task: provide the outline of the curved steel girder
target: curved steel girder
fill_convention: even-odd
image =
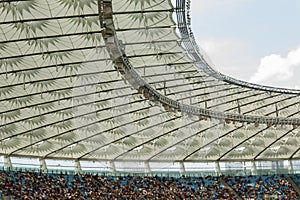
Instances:
[[[211,76],[223,81],[243,87],[251,88],[252,89],[266,91],[271,92],[275,92],[289,94],[295,94],[300,95],[300,90],[294,89],[279,88],[261,85],[247,82],[233,78],[229,76],[223,74],[215,70],[209,65],[200,52],[194,37],[194,35],[190,26],[191,19],[190,16],[190,4],[191,4],[190,0],[176,0],[176,8],[175,10],[177,14],[178,25],[177,26],[181,34],[182,38],[182,42],[193,59],[198,67],[205,72]]]
[[[300,119],[295,118],[291,119],[274,117],[258,116],[244,116],[246,115],[227,113],[203,109],[194,106],[183,104],[166,97],[167,96],[162,95],[154,89],[146,82],[143,79],[135,70],[129,61],[126,55],[122,41],[119,40],[114,26],[112,6],[111,0],[103,1],[105,0],[98,0],[100,22],[102,31],[102,35],[104,39],[107,49],[113,62],[118,70],[139,92],[143,93],[145,97],[157,102],[161,103],[166,110],[171,110],[183,112],[194,115],[201,116],[223,120],[232,121],[273,125],[280,124],[287,124],[296,126],[300,125]],[[184,20],[186,15],[183,15],[185,7],[183,2],[183,6],[182,10],[177,7],[176,11],[179,12],[178,17],[183,16]],[[187,26],[185,26],[184,31],[187,31]],[[199,55],[197,54],[199,62],[200,60]],[[190,45],[193,43],[189,42],[188,44]],[[177,3],[182,1],[178,0]],[[181,28],[183,31],[183,27],[178,27]],[[263,88],[260,90],[264,90]]]

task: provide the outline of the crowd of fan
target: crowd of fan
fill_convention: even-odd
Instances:
[[[79,174],[71,175],[62,173],[58,174],[26,171],[0,171],[0,194],[3,199],[98,199],[137,199],[141,200],[152,199],[236,199],[235,194],[220,182],[220,178],[226,181],[228,185],[232,187],[238,195],[244,199],[300,199],[300,197],[287,180],[282,176],[260,176],[238,177],[225,176],[223,177],[189,177],[185,176],[177,178],[171,177],[160,177],[156,176],[152,177],[130,176],[109,176],[86,174]]]
[[[238,195],[244,199],[267,199],[271,200],[275,199],[286,200],[298,200],[300,197],[295,190],[290,182],[282,175],[265,175],[263,176],[227,176],[223,178],[227,183]],[[291,176],[295,179],[296,177]]]

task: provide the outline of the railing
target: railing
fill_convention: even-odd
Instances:
[[[267,161],[259,160],[240,161],[198,162],[148,162],[150,163],[129,161],[125,164],[122,162],[115,162],[113,166],[108,162],[102,161],[87,161],[83,160],[79,162],[75,160],[68,160],[66,163],[65,160],[58,160],[46,159],[44,163],[42,162],[33,162],[30,164],[27,159],[15,157],[11,158],[9,163],[5,163],[2,156],[0,159],[0,170],[13,170],[34,171],[38,172],[41,171],[49,173],[59,173],[61,172],[70,174],[79,173],[85,173],[109,175],[124,175],[128,174],[145,176],[149,175],[168,176],[179,176],[184,174],[191,176],[200,176],[213,175],[217,176],[218,174],[229,175],[249,175],[288,174],[300,174],[300,159],[290,160],[271,160]]]
[[[117,36],[113,21],[112,0],[98,0],[99,10],[99,15],[101,27],[103,29],[102,34],[107,49],[117,71],[119,71],[124,77],[139,93],[143,94],[145,98],[156,103],[160,103],[166,111],[179,112],[186,113],[190,115],[195,115],[199,117],[199,120],[210,118],[218,119],[223,122],[229,123],[237,121],[242,122],[260,124],[267,124],[268,126],[275,125],[293,125],[295,128],[300,125],[300,119],[292,118],[289,119],[285,118],[278,118],[263,116],[254,116],[220,112],[209,110],[186,104],[180,103],[161,94],[153,88],[137,73],[127,58],[122,41],[117,38]],[[179,23],[178,26],[183,35],[182,40],[186,47],[190,52],[191,56],[199,63],[202,65],[204,70],[209,70],[206,72],[213,76],[217,76],[218,72],[214,71],[205,61],[206,60],[200,58],[201,56],[198,51],[195,42],[188,29],[188,26],[186,22],[185,11],[185,0],[177,0],[176,9]]]
[[[194,170],[190,169],[183,174],[179,169],[177,171],[173,169],[169,170],[165,170],[161,171],[158,169],[154,171],[150,172],[143,171],[142,169],[136,169],[136,171],[133,169],[126,169],[115,171],[103,170],[102,168],[90,170],[86,169],[81,170],[79,173],[85,173],[102,175],[115,176],[125,176],[129,175],[138,176],[154,176],[179,177],[183,175],[194,177],[214,176],[225,175],[238,176],[261,175],[286,174],[299,174],[300,170],[293,170],[287,169],[281,168],[283,169],[277,169],[265,167],[266,168],[257,169],[257,172],[255,173],[250,169],[244,169],[240,168],[234,169],[225,169],[221,170],[221,173],[217,172],[213,169],[209,170],[205,169],[202,170],[198,168]],[[8,168],[0,167],[0,170],[5,171],[23,171],[40,172],[56,174],[64,173],[69,174],[75,174],[79,172],[74,169],[49,169],[43,170],[37,167],[31,167],[26,168],[22,167],[16,167]]]

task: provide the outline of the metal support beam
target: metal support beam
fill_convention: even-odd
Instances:
[[[257,175],[257,169],[256,162],[254,161],[251,162],[252,165],[251,170],[251,174],[253,175]]]
[[[290,171],[289,172],[290,174],[294,174],[294,168],[292,160],[289,160]]]
[[[81,165],[79,160],[75,160],[74,162],[75,166],[75,172],[78,173],[82,173],[82,170]]]
[[[215,172],[216,172],[218,176],[222,175],[221,168],[220,167],[220,163],[219,162],[215,162]]]
[[[186,175],[186,172],[184,162],[179,162],[180,167],[180,171],[181,175]]]
[[[12,165],[11,160],[9,156],[4,156],[4,169],[7,170],[12,170]]]
[[[115,173],[116,171],[116,167],[114,161],[110,161],[110,169],[112,173]]]
[[[144,162],[144,164],[146,169],[146,173],[151,174],[152,173],[150,165],[148,161]]]
[[[40,170],[44,172],[47,172],[47,166],[45,160],[46,159],[40,158],[39,157]]]

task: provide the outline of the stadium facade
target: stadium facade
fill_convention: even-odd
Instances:
[[[222,173],[228,170],[239,171],[256,174],[263,170],[284,169],[290,172],[299,172],[300,136],[298,127],[300,123],[299,90],[269,87],[241,81],[217,72],[203,51],[197,46],[190,27],[190,0],[184,0],[69,0],[0,0],[0,28],[1,32],[0,49],[0,141],[1,164],[5,168],[25,167],[46,170],[57,169],[61,170],[152,173],[157,172],[172,172],[187,173],[208,171]]]

